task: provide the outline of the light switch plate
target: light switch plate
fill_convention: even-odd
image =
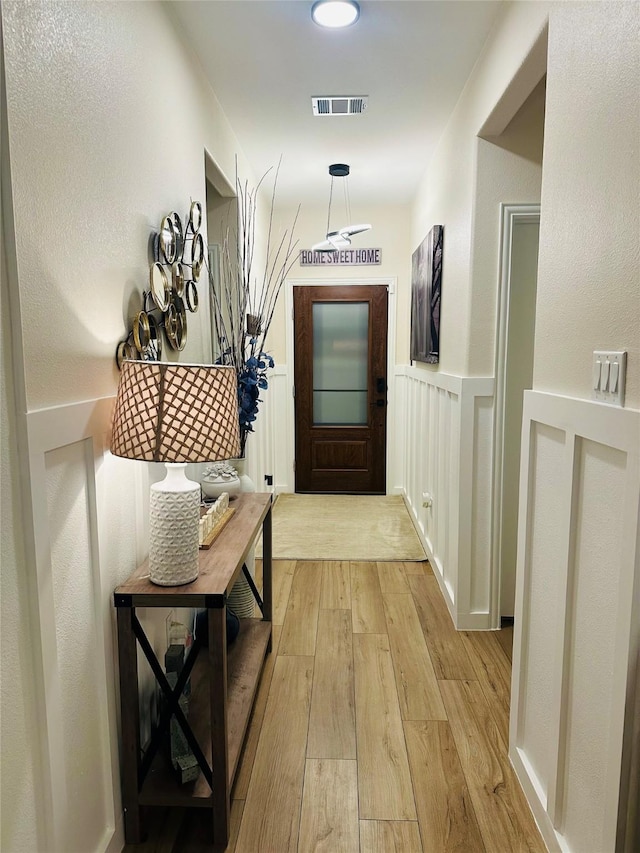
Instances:
[[[617,352],[607,351],[594,351],[592,367],[592,399],[613,405],[624,406],[624,398],[626,374],[626,351]]]

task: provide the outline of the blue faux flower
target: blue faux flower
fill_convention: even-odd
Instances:
[[[262,402],[259,396],[259,390],[264,390],[268,388],[268,382],[266,374],[267,370],[275,365],[272,357],[265,353],[261,353],[257,356],[252,355],[248,358],[238,375],[238,393],[239,415],[242,449],[244,449],[247,434],[253,431],[253,424],[257,417],[259,403]]]

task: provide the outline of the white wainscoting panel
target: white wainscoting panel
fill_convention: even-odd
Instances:
[[[530,626],[529,635],[530,653],[520,669],[523,695],[528,711],[522,722],[522,738],[528,743],[527,757],[542,795],[546,798],[548,781],[550,777],[548,735],[552,728],[552,704],[554,685],[553,671],[548,662],[553,659],[556,640],[555,629],[558,619],[558,596],[549,594],[550,590],[557,589],[559,584],[556,550],[561,534],[563,467],[565,448],[565,433],[543,424],[536,424],[533,431],[532,476],[530,511],[530,528],[531,548],[538,556],[537,571],[527,577],[527,585],[523,605],[526,613],[523,617]]]
[[[249,473],[255,484],[257,491],[293,492],[293,470],[292,466],[293,454],[288,458],[289,450],[293,440],[290,436],[291,429],[289,419],[293,417],[292,397],[291,388],[287,389],[287,366],[276,365],[269,373],[267,390],[260,393],[261,403],[254,434],[249,436],[247,443],[247,456],[249,463]],[[273,479],[272,486],[267,485],[264,475],[271,475]]]
[[[469,630],[490,628],[491,575],[490,567],[492,447],[493,435],[493,380],[484,378],[462,378],[423,368],[404,366],[396,368],[396,392],[395,433],[398,442],[397,463],[392,475],[397,490],[403,494],[442,590],[456,627]],[[425,493],[432,497],[432,506],[423,506]]]
[[[526,392],[523,418],[510,747],[510,756],[550,850],[595,853],[632,849],[624,837],[630,787],[638,770],[631,760],[640,622],[636,568],[638,557],[638,517],[640,501],[640,412],[538,392]]]
[[[493,450],[493,397],[473,395],[473,458],[471,536],[471,550],[469,608],[471,613],[489,613],[491,602],[491,561]]]
[[[114,853],[123,846],[119,775],[112,594],[114,586],[132,571],[136,563],[135,529],[131,520],[141,496],[132,488],[134,463],[126,464],[105,454],[114,398],[106,398],[27,413],[31,517],[24,522],[32,527],[33,551],[29,571],[33,571],[32,623],[39,639],[39,659],[35,668],[42,682],[35,685],[41,714],[40,745],[43,758],[40,784],[44,792],[47,847],[53,853],[79,849],[91,853]],[[104,471],[113,465],[117,478]],[[106,481],[115,488],[104,490]]]
[[[93,454],[91,438],[47,452],[45,456],[48,523],[50,535],[51,581],[54,606],[51,616],[55,625],[55,650],[56,666],[49,676],[59,680],[61,742],[64,746],[64,766],[58,769],[63,782],[68,813],[77,810],[84,818],[69,823],[64,837],[69,850],[99,850],[104,829],[113,819],[113,805],[110,788],[112,782],[101,769],[110,766],[107,707],[107,687],[104,660],[96,660],[96,648],[103,648],[96,606],[100,596],[95,581],[100,578],[95,565],[95,505],[92,480]]]

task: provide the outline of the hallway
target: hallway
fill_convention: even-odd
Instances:
[[[233,794],[232,840],[227,850],[237,853],[273,853],[323,851],[351,853],[436,853],[447,850],[495,853],[546,850],[507,758],[511,632],[455,632],[429,563],[386,563],[274,561],[274,649],[265,668]],[[200,853],[210,849],[210,830],[200,813],[192,813],[179,830],[177,816],[168,819],[159,837],[137,847],[125,847],[127,853],[171,850],[171,835],[178,835],[173,850]]]

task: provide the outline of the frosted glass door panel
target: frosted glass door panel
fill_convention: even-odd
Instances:
[[[314,391],[313,399],[314,411],[314,423],[326,425],[362,425],[367,423],[367,391]]]
[[[319,302],[312,305],[313,341],[313,358],[314,424],[367,424],[369,311],[369,303],[339,303]]]

